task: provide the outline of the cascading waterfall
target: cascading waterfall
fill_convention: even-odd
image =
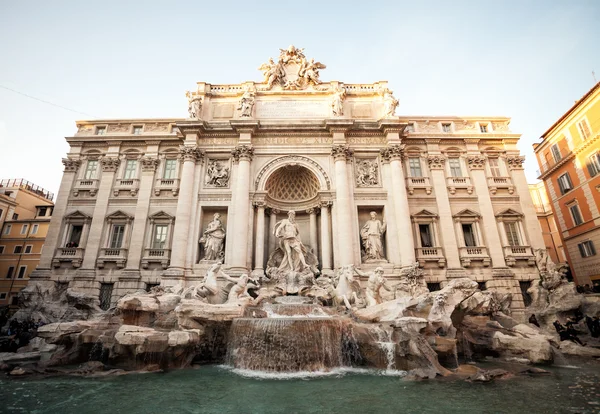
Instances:
[[[389,372],[395,368],[395,358],[396,344],[391,338],[391,332],[383,327],[381,326],[375,326],[371,328],[373,329],[377,338],[377,343],[380,348],[383,352],[386,358],[387,365],[386,368]]]

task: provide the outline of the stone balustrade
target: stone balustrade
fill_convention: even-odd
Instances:
[[[113,188],[113,195],[118,196],[120,191],[129,191],[132,196],[136,196],[139,189],[139,179],[131,178],[133,179],[117,179]]]
[[[155,196],[159,196],[162,191],[171,191],[175,197],[179,192],[179,184],[180,180],[177,178],[158,178],[155,183],[154,192]]]
[[[406,177],[406,184],[407,190],[409,195],[413,195],[416,189],[421,189],[425,191],[427,195],[430,195],[432,191],[432,186],[430,182],[430,177]]]
[[[144,249],[144,254],[141,261],[141,264],[144,269],[148,268],[150,263],[160,263],[163,269],[167,269],[170,261],[171,249],[149,248]]]
[[[459,248],[459,254],[462,266],[465,267],[470,267],[472,261],[481,261],[485,267],[490,266],[491,262],[487,247],[483,246],[463,246]]]
[[[98,190],[99,183],[100,179],[77,179],[73,187],[73,197],[77,197],[81,191],[89,191],[90,196],[94,197]]]
[[[65,247],[63,248],[57,248],[55,255],[52,261],[54,267],[57,268],[61,266],[61,262],[71,262],[73,268],[77,268],[81,266],[85,250],[84,248],[74,247]]]
[[[104,268],[105,263],[110,262],[114,262],[117,266],[117,268],[124,268],[127,260],[127,253],[128,249],[124,248],[101,248],[96,264],[97,267],[101,269]]]
[[[492,195],[496,194],[498,189],[507,189],[510,195],[514,193],[514,187],[512,181],[510,177],[495,177],[487,177],[488,184],[489,190]]]
[[[473,186],[470,177],[465,176],[463,177],[447,177],[447,184],[448,190],[451,195],[455,194],[457,189],[465,189],[469,195],[473,193]]]
[[[444,255],[444,251],[442,247],[415,247],[416,258],[420,266],[424,266],[428,262],[437,262],[438,266],[441,268],[445,267],[446,263],[446,260]]]

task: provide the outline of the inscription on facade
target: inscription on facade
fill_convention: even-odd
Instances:
[[[256,107],[256,118],[269,118],[273,119],[288,118],[318,118],[330,116],[330,109],[326,101],[302,101],[283,100],[279,101],[269,101],[257,102]]]
[[[333,138],[325,136],[323,137],[261,137],[253,138],[252,143],[255,145],[271,145],[276,144],[280,145],[317,144],[333,144]]]

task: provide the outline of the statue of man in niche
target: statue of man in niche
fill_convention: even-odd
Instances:
[[[202,260],[218,260],[223,258],[224,254],[223,255],[224,240],[226,233],[224,228],[220,219],[221,215],[219,213],[215,213],[212,220],[207,227],[199,241],[199,243],[204,244],[204,256]]]
[[[299,229],[297,224],[295,221],[295,211],[288,211],[288,218],[282,220],[275,225],[274,232],[275,236],[280,240],[280,246],[284,253],[284,256],[279,267],[280,270],[288,270],[302,272],[307,266],[308,268],[304,254],[306,250],[299,237]]]
[[[361,229],[360,233],[364,249],[363,262],[385,261],[385,256],[382,241],[382,237],[386,229],[386,224],[384,220],[383,224],[377,217],[377,213],[373,210],[370,214],[370,218]]]

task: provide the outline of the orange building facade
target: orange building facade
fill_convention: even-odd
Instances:
[[[540,178],[544,183],[557,224],[565,255],[577,284],[584,285],[600,279],[600,214],[599,210],[600,202],[600,81],[578,101],[542,135],[540,143],[534,144],[534,148],[540,169]]]

